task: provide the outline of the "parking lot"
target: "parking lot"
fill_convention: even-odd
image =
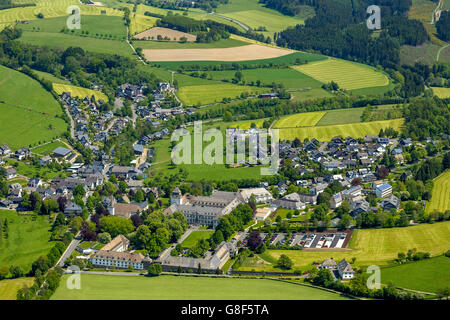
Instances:
[[[288,238],[286,233],[274,233],[269,240],[270,245],[283,245],[287,242],[289,246],[300,246],[305,248],[316,249],[343,248],[351,237],[350,233],[344,232],[320,232],[318,233],[294,233]],[[239,247],[243,247],[247,245],[248,235],[247,233],[245,236],[243,236]],[[263,233],[261,235],[265,241],[268,234]]]

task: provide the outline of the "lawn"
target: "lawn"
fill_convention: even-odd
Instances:
[[[202,105],[216,103],[221,102],[225,98],[230,98],[232,99],[239,98],[242,93],[247,93],[251,95],[255,95],[262,92],[267,91],[267,89],[255,87],[243,86],[236,85],[232,84],[213,84],[209,85],[199,85],[185,86],[179,89],[178,96],[185,105]]]
[[[211,237],[214,232],[212,231],[194,231],[189,234],[189,235],[180,245],[184,248],[191,248],[195,246],[199,240],[203,240],[201,239],[207,240]]]
[[[382,269],[381,272],[381,282],[384,284],[391,282],[395,285],[400,287],[427,292],[431,292],[436,293],[438,289],[440,289],[450,285],[450,258],[443,256],[433,258]]]
[[[5,162],[9,165],[17,164],[15,168],[18,174],[31,178],[35,177],[39,177],[46,181],[51,179],[55,177],[68,177],[71,173],[66,171],[61,172],[56,169],[50,169],[47,167],[43,167],[39,165],[34,166],[31,164],[26,163],[22,161],[16,162],[15,160],[5,159]]]
[[[432,89],[435,95],[441,99],[448,98],[450,98],[450,88],[432,87]]]
[[[243,78],[247,83],[254,82],[255,84],[257,80],[260,80],[262,86],[272,85],[274,83],[281,84],[288,89],[292,89],[316,87],[320,87],[322,84],[318,81],[298,71],[288,68],[282,69],[261,68],[257,69],[242,70]],[[212,77],[212,79],[219,80],[227,80],[231,81],[235,76],[236,71],[232,70],[227,71],[212,71],[208,72]]]
[[[448,170],[435,179],[433,188],[431,201],[427,202],[426,209],[427,212],[432,212],[436,210],[443,212],[450,209],[450,171]]]
[[[294,264],[293,269],[298,268],[304,270],[311,269],[313,262],[321,262],[332,257],[336,260],[340,260],[344,259],[350,260],[356,256],[355,266],[365,266],[374,265],[385,266],[391,264],[399,252],[407,253],[407,250],[415,248],[419,251],[429,252],[433,256],[440,255],[448,250],[450,243],[450,221],[437,223],[413,226],[403,228],[375,229],[355,230],[349,244],[350,251],[327,251],[269,250],[265,253],[268,257],[268,261],[277,261],[281,254],[286,254],[293,260]],[[273,271],[274,267],[271,266],[263,268],[267,271]],[[249,270],[256,268],[249,266],[241,270]]]
[[[326,300],[345,299],[342,296],[326,291],[305,286],[266,279],[238,279],[172,276],[146,277],[138,277],[106,275],[95,275],[81,274],[81,290],[70,290],[64,285],[68,276],[64,274],[60,285],[51,299],[56,300],[182,300],[303,300]]]
[[[30,277],[26,278],[10,279],[0,281],[0,300],[16,300],[17,291],[23,287],[25,285],[30,286],[34,283],[34,278]]]
[[[309,63],[304,65],[292,67],[324,83],[328,83],[332,81],[336,82],[341,89],[351,90],[371,87],[386,86],[389,84],[389,80],[387,76],[381,72],[371,67],[362,64],[331,58],[327,59],[327,60]]]
[[[306,127],[315,126],[327,112],[311,112],[307,113],[301,113],[288,116],[282,118],[275,123],[274,128],[287,128]]]
[[[318,126],[323,126],[341,124],[356,123],[361,122],[361,117],[363,112],[365,108],[352,108],[348,109],[343,109],[333,110],[327,111],[323,117],[315,124]]]
[[[321,141],[329,141],[332,137],[340,135],[344,137],[351,136],[355,138],[360,138],[366,135],[371,135],[378,134],[381,129],[391,127],[398,131],[399,131],[405,121],[402,119],[395,119],[393,120],[375,121],[369,122],[345,124],[324,126],[318,126],[294,128],[279,129],[280,139],[285,140],[293,140],[298,137],[301,140],[308,138],[310,139],[315,138]]]
[[[101,99],[105,101],[108,101],[108,97],[103,93],[99,91],[89,89],[75,86],[71,85],[67,85],[63,84],[53,83],[53,88],[58,94],[62,94],[64,92],[70,92],[73,98],[74,97],[78,97],[82,99],[84,99],[87,95],[90,99],[93,94],[97,100]]]
[[[41,255],[47,254],[53,245],[50,241],[50,223],[47,216],[38,216],[34,222],[32,215],[23,215],[19,216],[16,212],[10,211],[0,210],[0,219],[3,223],[7,218],[9,227],[9,235],[8,240],[4,238],[5,234],[3,232],[3,238],[0,244],[0,265],[14,265],[21,266],[25,272],[29,271],[33,262]]]
[[[32,152],[37,154],[40,155],[50,155],[55,149],[59,147],[68,148],[67,145],[59,141],[55,141],[50,143],[31,149]]]
[[[1,66],[0,67],[0,124],[0,143],[8,143],[10,147],[14,150],[57,138],[67,129],[67,123],[62,119],[56,117],[63,114],[60,106],[50,93],[43,88],[40,83],[29,77],[17,71]]]

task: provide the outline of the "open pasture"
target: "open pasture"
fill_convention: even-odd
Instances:
[[[336,82],[341,89],[350,90],[372,87],[385,86],[389,84],[389,80],[387,76],[371,67],[352,62],[331,58],[324,61],[320,61],[292,67],[324,83],[328,83],[332,81]]]
[[[438,97],[441,99],[448,98],[450,98],[450,88],[434,87],[432,87],[433,93]]]
[[[399,130],[404,123],[404,119],[395,119],[393,120],[375,121],[369,122],[355,123],[335,125],[302,127],[294,128],[279,129],[280,139],[293,140],[296,138],[302,140],[306,138],[315,138],[321,141],[328,141],[335,136],[351,136],[354,138],[364,137],[366,135],[371,135],[378,134],[381,129],[385,129],[389,127]]]
[[[438,290],[450,285],[450,258],[442,256],[429,259],[381,269],[381,282],[386,285],[390,282],[399,287],[421,291],[436,293]]]
[[[234,85],[235,84],[212,84],[208,85],[193,85],[181,87],[178,92],[178,97],[182,100],[184,104],[189,105],[195,105],[199,104],[202,105],[216,103],[221,102],[223,98],[233,98],[231,99],[239,98],[242,93],[246,93],[253,95],[263,92],[264,88]]]
[[[291,99],[296,102],[300,102],[305,100],[323,98],[329,97],[333,97],[334,95],[327,91],[321,88],[310,88],[312,89],[307,89],[294,91],[290,91],[291,95]]]
[[[143,49],[193,49],[216,48],[225,48],[238,47],[242,46],[247,45],[247,43],[237,40],[229,38],[230,39],[222,39],[214,42],[208,43],[186,42],[185,43],[177,41],[163,41],[145,40],[133,41],[133,44],[136,48],[139,47]]]
[[[256,69],[252,69],[242,70],[243,77],[246,83],[260,81],[262,86],[272,85],[273,83],[282,84],[285,88],[290,89],[320,87],[322,84],[318,81],[298,71],[288,68],[279,69],[271,68],[260,68]],[[234,70],[229,70],[225,71],[212,71],[208,72],[212,77],[213,79],[222,80],[230,80],[234,78],[236,71]]]
[[[45,90],[37,81],[17,71],[1,66],[0,67],[0,143],[8,143],[13,150],[53,139],[60,136],[67,128],[66,122],[57,116],[62,115],[62,110],[60,106],[50,93]]]
[[[240,300],[315,300],[324,300],[347,299],[338,294],[310,287],[266,279],[232,279],[222,278],[169,276],[149,277],[135,277],[107,275],[93,275],[81,274],[81,281],[82,285],[80,290],[70,290],[64,285],[67,279],[67,274],[62,277],[60,285],[51,299],[56,300],[173,300],[221,300],[225,299]]]
[[[84,5],[77,0],[27,0],[26,3],[36,3],[36,6],[25,7],[21,8],[13,8],[0,11],[0,24],[5,25],[13,25],[18,21],[37,20],[37,14],[41,13],[44,15],[44,19],[63,16],[67,17],[70,13],[67,12],[67,8],[72,5],[80,7],[82,16],[87,15],[102,15],[102,11],[106,11],[106,16],[123,16],[123,11],[116,9],[104,7]]]
[[[428,252],[433,256],[440,255],[448,250],[450,242],[450,221],[413,226],[401,228],[379,229],[358,229],[354,231],[348,247],[351,250],[332,251],[292,250],[267,250],[264,259],[270,261],[277,261],[281,254],[288,255],[294,262],[294,269],[298,268],[304,270],[311,269],[314,262],[321,262],[326,259],[332,258],[337,261],[345,259],[350,262],[353,257],[357,258],[354,265],[359,267],[373,265],[386,266],[391,264],[399,252],[405,252],[416,247],[417,251]],[[263,269],[267,271],[274,271],[274,266],[258,268],[251,266],[239,268],[243,270],[259,269]]]
[[[108,97],[103,93],[99,91],[89,89],[75,86],[55,83],[53,84],[53,88],[59,95],[65,92],[70,92],[72,96],[73,97],[77,97],[83,99],[87,96],[87,97],[91,98],[92,95],[94,95],[96,100],[103,99],[101,100],[108,101]]]
[[[432,196],[431,200],[427,202],[426,207],[426,212],[432,212],[436,210],[443,212],[450,209],[450,171],[447,170],[434,180],[434,183],[432,192]]]
[[[293,51],[289,50],[274,48],[266,46],[262,46],[254,44],[252,44],[245,46],[241,46],[237,48],[222,48],[200,49],[149,49],[143,50],[146,59],[152,62],[165,61],[241,61],[267,59],[276,58],[291,54]]]
[[[30,277],[26,278],[10,279],[0,281],[0,300],[16,300],[17,291],[22,288],[24,287],[24,285],[30,286],[34,283],[34,278]]]
[[[10,211],[0,210],[0,218],[3,222],[7,218],[9,229],[9,235],[8,239],[3,238],[0,244],[0,266],[5,265],[11,266],[12,265],[20,266],[25,272],[29,271],[33,262],[41,255],[47,254],[53,245],[49,240],[51,234],[50,230],[51,224],[47,216],[38,216],[33,220],[32,214],[19,216],[16,212]]]

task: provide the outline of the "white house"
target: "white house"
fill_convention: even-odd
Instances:
[[[342,261],[337,264],[337,269],[339,273],[339,276],[344,280],[349,280],[354,278],[354,275],[355,273],[350,264],[344,258]]]
[[[392,187],[389,183],[385,183],[376,187],[375,192],[377,197],[380,198],[384,198],[390,196],[392,193]]]

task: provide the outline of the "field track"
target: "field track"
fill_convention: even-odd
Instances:
[[[195,49],[145,49],[143,52],[147,60],[152,61],[244,61],[277,58],[293,53],[294,51],[252,44],[250,45],[232,48]]]

